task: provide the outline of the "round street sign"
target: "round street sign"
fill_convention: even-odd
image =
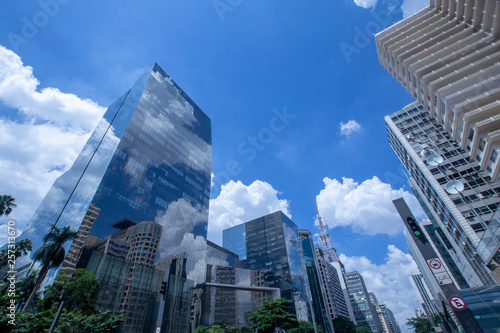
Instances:
[[[441,263],[440,261],[436,259],[433,259],[429,261],[429,264],[432,269],[440,269],[441,267]]]
[[[161,332],[161,328],[159,325],[156,329],[155,333],[160,333]]]
[[[453,308],[457,310],[461,310],[465,309],[465,301],[460,297],[456,296],[452,296],[449,300],[450,303]]]

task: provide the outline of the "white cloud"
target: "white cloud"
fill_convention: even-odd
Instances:
[[[361,125],[354,120],[350,120],[346,123],[341,122],[340,124],[340,127],[341,135],[348,137],[354,132],[360,132],[361,130]]]
[[[349,257],[343,254],[339,255],[341,260],[345,266],[347,272],[356,270],[363,276],[367,289],[375,294],[380,304],[384,304],[393,311],[394,315],[400,326],[404,326],[407,318],[414,316],[415,310],[419,305],[418,299],[408,277],[411,275],[419,273],[417,266],[413,260],[412,256],[403,252],[394,245],[389,245],[387,255],[383,264],[379,265],[374,264],[367,257]]]
[[[403,16],[406,17],[410,15],[427,6],[428,4],[428,0],[404,0],[401,6],[401,9],[403,13]]]
[[[364,8],[375,8],[376,4],[377,4],[378,0],[354,0],[354,1],[356,4],[357,5]]]
[[[17,112],[14,117],[8,119],[4,116],[0,118],[0,172],[3,176],[0,179],[1,194],[9,194],[15,198],[18,205],[9,217],[17,219],[19,230],[24,227],[56,178],[70,167],[90,135],[90,131],[95,128],[105,109],[89,99],[82,99],[72,94],[64,93],[56,88],[45,88],[40,91],[36,90],[40,83],[34,76],[32,67],[24,66],[18,55],[0,45],[0,101]],[[0,224],[6,223],[7,219],[2,217]],[[0,245],[5,240],[0,237]]]
[[[278,192],[268,183],[258,180],[247,186],[240,181],[235,182],[231,180],[226,184],[221,186],[221,190],[217,198],[210,200],[208,237],[211,241],[220,245],[222,238],[222,230],[279,210],[291,218],[289,210],[289,201],[278,198]]]
[[[382,234],[394,235],[400,233],[403,228],[403,224],[398,213],[393,204],[392,200],[403,197],[417,218],[423,217],[423,213],[416,199],[407,191],[401,188],[396,190],[392,188],[390,184],[383,183],[375,176],[371,179],[366,180],[360,184],[349,178],[342,178],[342,182],[327,177],[323,179],[325,186],[320,192],[316,199],[320,213],[326,224],[331,228],[339,226],[349,227],[355,232],[371,235]]]

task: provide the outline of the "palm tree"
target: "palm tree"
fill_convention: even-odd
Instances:
[[[23,309],[26,310],[32,301],[33,297],[37,292],[42,282],[51,268],[59,267],[63,262],[65,258],[65,250],[63,246],[65,242],[72,240],[77,236],[77,232],[73,231],[67,226],[63,228],[59,228],[52,224],[52,230],[42,238],[44,245],[39,248],[33,255],[33,260],[38,261],[42,264],[42,268],[40,270],[35,287],[32,292]]]
[[[29,250],[30,252],[32,249],[32,241],[28,239],[24,239],[15,243],[15,259],[16,259],[23,255],[27,255]],[[0,251],[0,268],[8,264],[8,250],[7,248]]]
[[[0,216],[5,215],[9,215],[12,211],[13,208],[17,206],[14,202],[15,200],[12,196],[8,195],[1,195],[0,198]]]

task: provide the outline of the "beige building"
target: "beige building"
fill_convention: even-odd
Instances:
[[[424,108],[460,145],[462,149],[467,150],[472,158],[478,161],[481,169],[493,180],[498,180],[500,173],[499,153],[500,137],[500,0],[430,0],[427,7],[380,32],[375,37],[380,62],[391,74]]]

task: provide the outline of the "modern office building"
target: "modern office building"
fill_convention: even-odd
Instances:
[[[384,304],[379,305],[384,315],[385,322],[387,323],[389,333],[401,333],[401,330],[396,320],[392,311]]]
[[[272,288],[264,278],[264,271],[244,269],[241,262],[236,254],[207,240],[207,250],[206,263],[207,267],[206,280],[204,284],[204,288],[202,307],[202,325],[209,326],[215,323],[219,323],[223,322],[238,328],[249,328],[253,325],[248,318],[248,314],[257,310],[262,306],[264,301],[277,299],[281,298],[280,288]]]
[[[499,221],[495,213],[498,208],[500,188],[500,182],[489,179],[480,169],[479,162],[471,158],[469,153],[461,148],[451,137],[422,106],[411,104],[401,110],[385,118],[390,144],[411,176],[410,185],[434,226],[439,237],[439,242],[448,248],[448,252],[466,281],[468,287],[495,283],[494,277],[500,269],[499,236]]]
[[[460,290],[463,299],[471,310],[474,316],[485,333],[495,333],[499,331],[500,325],[500,285],[495,285]]]
[[[382,310],[381,306],[380,306],[376,297],[374,293],[370,292],[367,294],[369,295],[369,299],[371,303],[374,307],[380,323],[381,324],[382,332],[385,333],[389,333],[389,326],[387,321],[386,320],[384,312]]]
[[[428,319],[431,320],[434,315],[438,315],[438,311],[436,309],[434,300],[435,298],[427,285],[426,281],[422,274],[415,274],[410,277],[410,281],[419,299],[421,306],[425,313]]]
[[[327,294],[327,287],[323,282],[318,262],[317,254],[313,242],[312,236],[310,230],[299,230],[299,235],[302,240],[301,242],[302,258],[307,275],[307,280],[311,297],[311,303],[313,308],[313,312],[315,316],[315,324],[320,326],[323,332],[333,332],[333,326],[331,313],[327,310],[329,305]]]
[[[264,279],[270,287],[279,288],[282,297],[290,301],[291,305],[288,310],[292,313],[296,314],[298,319],[313,322],[311,315],[311,308],[305,280],[305,274],[299,252],[300,246],[298,228],[287,216],[280,211],[272,213],[233,227],[223,230],[223,247],[238,255],[242,261],[244,269],[259,270],[264,273]]]
[[[343,275],[344,271],[341,262],[337,261],[329,263],[325,260],[323,252],[319,247],[315,248],[317,254],[316,258],[320,276],[324,291],[327,306],[326,308],[331,318],[341,316],[354,322],[354,315],[350,306],[349,297]]]
[[[201,308],[192,302],[198,293],[195,287],[206,281],[205,257],[211,166],[211,123],[209,118],[156,63],[137,80],[133,87],[109,107],[72,167],[58,178],[37,210],[22,237],[33,241],[33,252],[42,245],[42,237],[51,231],[52,224],[60,228],[67,226],[80,233],[77,239],[64,245],[67,252],[66,266],[91,269],[102,282],[98,300],[100,309],[107,308],[124,315],[126,319],[121,331],[149,331],[151,326],[162,326],[162,332],[186,332],[200,316],[191,310]],[[159,293],[162,281],[168,281],[168,293],[164,297]],[[53,281],[59,269],[51,269],[44,282]]]
[[[500,3],[496,0],[430,0],[427,7],[389,27],[376,35],[376,43],[380,62],[405,89],[416,99],[443,130],[451,135],[452,139],[476,161],[483,174],[495,181],[500,177],[500,163],[498,163],[498,149],[500,145],[497,131],[500,126],[500,47],[500,19]]]
[[[391,145],[411,175],[411,185],[437,231],[441,243],[448,247],[448,251],[454,263],[463,274],[468,288],[500,282],[500,255],[499,251],[500,223],[495,213],[498,209],[500,188],[500,164],[498,160],[500,142],[498,135],[500,128],[500,19],[500,3],[495,0],[431,0],[427,7],[380,32],[375,37],[380,62],[391,74],[418,101],[385,118]]]
[[[384,332],[375,307],[370,300],[369,294],[366,288],[363,277],[356,270],[345,274],[344,276],[348,291],[351,305],[354,313],[356,325],[366,327],[375,333],[380,333]]]

